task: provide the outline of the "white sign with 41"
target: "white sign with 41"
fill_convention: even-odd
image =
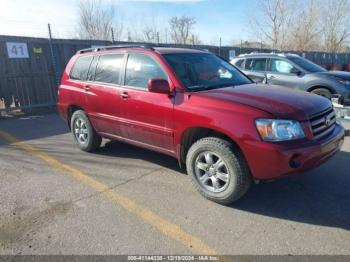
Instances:
[[[29,58],[27,43],[22,43],[8,42],[6,43],[8,55],[9,58]]]

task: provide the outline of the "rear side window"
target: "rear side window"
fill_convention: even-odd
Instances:
[[[114,84],[119,84],[120,74],[122,69],[123,63],[124,54],[110,54],[106,55],[101,55],[98,62],[95,73],[95,81],[100,82]]]
[[[252,59],[247,59],[245,63],[245,68],[246,70],[257,71],[265,71],[266,69],[267,59],[265,58],[256,58]]]
[[[94,56],[92,62],[91,62],[87,77],[87,81],[93,81],[94,79],[95,71],[99,56]]]
[[[244,59],[239,59],[241,60],[236,61],[235,66],[240,67],[238,68],[242,68],[242,66]]]
[[[125,80],[125,85],[134,87],[147,88],[147,84],[150,79],[154,78],[158,78],[167,79],[167,76],[160,65],[153,59],[149,56],[144,54],[130,54],[128,60],[126,69]]]
[[[83,57],[79,57],[76,61],[70,73],[70,79],[74,80],[78,80],[85,81],[87,78],[88,72],[93,56],[85,56]]]

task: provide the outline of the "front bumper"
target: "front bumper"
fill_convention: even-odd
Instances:
[[[248,162],[251,171],[254,178],[264,180],[277,178],[292,174],[303,172],[317,167],[325,162],[339,151],[343,144],[344,140],[344,128],[337,124],[336,127],[332,133],[321,141],[310,141],[306,140],[297,142],[295,141],[282,144],[277,143],[257,142],[253,142],[246,146],[244,152]]]

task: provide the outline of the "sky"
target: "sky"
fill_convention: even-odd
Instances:
[[[255,0],[101,0],[103,4],[109,6],[113,4],[117,12],[117,19],[123,23],[124,27],[124,37],[126,38],[126,30],[142,29],[143,25],[149,25],[156,24],[165,39],[165,27],[171,17],[184,15],[196,18],[195,32],[204,43],[209,44],[218,44],[221,36],[223,45],[252,39],[253,35],[249,29],[249,14]],[[0,0],[0,35],[14,35],[47,37],[48,33],[46,24],[51,23],[54,38],[71,38],[76,36],[76,26],[78,17],[77,0]]]

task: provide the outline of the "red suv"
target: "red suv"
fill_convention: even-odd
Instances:
[[[83,151],[92,151],[99,148],[102,138],[117,140],[163,153],[177,158],[181,166],[185,164],[195,186],[206,198],[227,205],[245,195],[252,181],[267,180],[305,171],[318,166],[336,153],[344,142],[344,130],[337,122],[331,103],[328,99],[301,91],[255,84],[235,67],[213,54],[199,50],[168,48],[155,48],[144,46],[113,46],[104,48],[81,50],[75,55],[68,64],[59,87],[58,108],[61,115],[68,123],[77,144]]]

